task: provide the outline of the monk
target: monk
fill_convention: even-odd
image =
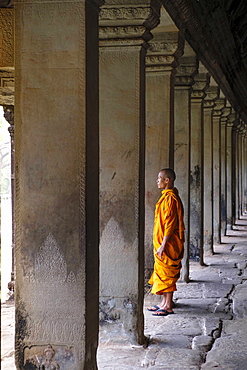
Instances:
[[[157,184],[158,188],[162,190],[162,194],[156,205],[154,223],[153,235],[154,257],[154,270],[149,282],[152,286],[151,293],[163,296],[160,304],[147,309],[150,311],[154,311],[153,316],[166,316],[170,314],[175,314],[172,308],[173,302],[173,292],[176,291],[176,283],[180,276],[181,265],[181,261],[183,257],[184,249],[184,237],[183,206],[177,190],[174,186],[174,182],[176,178],[175,172],[169,168],[165,168],[160,171],[158,175]]]

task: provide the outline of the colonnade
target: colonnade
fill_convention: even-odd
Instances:
[[[246,124],[225,95],[215,76],[205,68],[195,51],[186,41],[184,28],[177,28],[160,1],[113,1],[90,0],[46,3],[37,1],[15,1],[15,163],[16,283],[16,368],[28,368],[39,363],[49,351],[53,351],[53,359],[62,366],[72,369],[95,369],[100,307],[100,321],[122,323],[132,342],[145,343],[143,310],[144,286],[152,269],[152,231],[154,207],[159,195],[155,181],[160,168],[173,167],[177,175],[176,185],[184,202],[186,233],[185,251],[181,280],[189,281],[189,258],[203,264],[205,254],[214,253],[213,247],[246,209],[247,143]]]

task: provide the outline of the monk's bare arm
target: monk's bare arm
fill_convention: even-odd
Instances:
[[[162,255],[164,251],[166,244],[169,240],[171,237],[171,235],[165,235],[162,242],[161,246],[157,249],[156,253],[161,259],[162,257]]]

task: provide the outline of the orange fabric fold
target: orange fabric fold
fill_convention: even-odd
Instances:
[[[176,188],[163,190],[160,198],[156,205],[154,223],[153,235],[154,257],[154,271],[148,283],[154,286],[152,288],[152,293],[160,295],[166,292],[171,292],[176,290],[176,281],[180,278],[181,262],[184,252],[184,231],[185,229],[183,219],[183,206],[177,190]],[[171,235],[171,236],[166,246],[161,260],[155,253],[162,243],[162,242],[165,235]]]

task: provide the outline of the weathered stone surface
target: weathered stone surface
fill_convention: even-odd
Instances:
[[[220,279],[218,271],[214,268],[209,266],[201,266],[197,263],[193,263],[195,264],[191,264],[191,268],[190,275],[191,282],[189,283],[198,282],[196,283],[211,282],[219,282],[221,281],[221,277]]]
[[[135,7],[135,2],[117,1],[118,2],[107,1],[100,14],[99,31],[100,38],[99,61],[100,76],[99,80],[100,102],[99,106],[100,128],[100,240],[100,302],[101,320],[117,320],[122,322],[132,341],[140,343],[143,341],[143,293],[140,287],[144,279],[144,222],[139,221],[144,219],[144,200],[145,142],[145,58],[147,43],[151,38],[150,30],[159,23],[159,12],[153,8],[153,2],[149,1],[142,5],[138,0],[139,8]],[[158,4],[157,9],[162,6]]]
[[[112,325],[110,321],[101,326],[99,339],[100,343],[97,354],[98,370],[109,369],[134,370],[142,368],[150,368],[154,370],[196,370],[203,369],[210,370],[215,367],[228,370],[245,369],[245,365],[247,349],[247,326],[246,317],[236,319],[231,310],[231,299],[240,299],[244,300],[247,296],[245,280],[235,290],[232,295],[225,297],[232,284],[222,284],[222,290],[218,279],[215,280],[215,288],[213,281],[215,277],[219,276],[219,265],[221,273],[221,279],[228,275],[230,270],[237,274],[239,270],[230,261],[228,266],[229,255],[233,257],[233,250],[237,251],[226,245],[218,245],[216,249],[217,254],[211,257],[211,267],[203,267],[193,263],[191,272],[194,278],[193,284],[178,284],[178,291],[174,294],[178,295],[175,299],[176,303],[174,310],[175,314],[164,317],[155,317],[145,308],[160,302],[160,298],[150,294],[146,297],[144,306],[145,320],[145,334],[147,338],[147,347],[131,345],[122,323]],[[13,364],[13,351],[10,344],[3,364],[12,358]],[[178,296],[182,292],[193,293],[193,298]],[[204,271],[206,278],[201,282]],[[115,306],[111,300],[109,307]],[[10,319],[13,321],[13,314]],[[243,250],[239,248],[239,253]]]
[[[202,298],[206,297],[209,298],[225,297],[231,292],[232,288],[232,284],[212,283],[209,282],[201,283],[192,282],[188,284],[182,283],[178,284],[179,290],[175,293],[176,298]]]
[[[181,279],[187,283],[189,280],[189,248],[190,244],[189,227],[189,219],[190,215],[189,210],[189,203],[190,199],[188,195],[189,194],[190,180],[190,170],[189,166],[190,160],[190,134],[191,112],[190,95],[193,82],[193,76],[197,73],[198,61],[194,52],[186,41],[184,55],[179,62],[181,62],[177,70],[175,82],[174,105],[174,170],[179,175],[176,180],[176,186],[179,190],[180,196],[183,202],[185,214],[184,220],[186,229],[185,232],[184,257],[182,262]]]
[[[245,369],[247,361],[247,334],[245,333],[241,335],[239,334],[234,334],[226,336],[221,337],[216,340],[212,349],[207,355],[206,364],[202,366],[203,370],[207,369],[211,369],[214,367],[225,369]]]
[[[192,298],[194,299],[179,299],[179,307],[181,307],[180,311],[183,316],[192,318],[197,317],[202,317],[206,316],[210,314],[214,317],[228,317],[228,310],[225,309],[225,305],[223,305],[223,307],[218,305],[218,299],[216,298],[202,298],[196,299]],[[221,307],[222,311],[219,311]]]
[[[146,331],[146,335],[153,337],[153,334],[156,338],[160,331],[160,335],[167,335],[171,334],[176,336],[183,335],[192,337],[201,334],[202,328],[201,320],[195,317],[193,318],[185,318],[179,314],[169,315],[168,317],[164,317],[163,323],[159,322],[159,326],[158,328],[159,332],[157,334],[157,327],[154,327],[156,323],[158,318],[152,316],[148,317],[148,321],[151,325],[152,330]]]
[[[192,345],[192,349],[196,349],[203,353],[204,351],[205,353],[208,352],[210,350],[213,342],[213,338],[210,336],[204,335],[200,335],[202,336],[197,336],[193,338]]]
[[[146,138],[145,187],[146,191],[145,202],[145,267],[149,272],[153,267],[153,249],[152,238],[154,214],[154,207],[159,197],[160,193],[155,186],[155,180],[160,169],[167,167],[173,168],[173,137],[172,137],[174,122],[174,91],[175,69],[177,62],[177,58],[182,52],[182,45],[184,42],[184,38],[181,33],[177,30],[173,22],[162,6],[160,24],[154,31],[154,36],[147,51],[146,62]],[[156,155],[159,151],[159,156]],[[149,280],[147,276],[146,281]]]
[[[194,369],[198,369],[201,362],[202,362],[202,358],[200,352],[197,350],[195,350],[180,348],[177,349],[173,348],[172,349],[164,348],[157,357],[155,362],[155,366],[160,366],[160,369],[169,370]]]
[[[220,318],[208,317],[202,318],[204,326],[203,327],[202,333],[207,336],[213,336],[214,338],[219,336],[221,328],[221,322]]]
[[[199,261],[202,265],[203,261],[203,239],[201,227],[203,216],[202,196],[203,176],[202,158],[203,150],[202,142],[203,138],[203,99],[205,96],[205,91],[208,86],[208,74],[204,73],[199,72],[194,78],[195,82],[192,87],[191,102],[191,114],[190,137],[190,221],[189,225],[190,229],[190,258]]]
[[[239,317],[247,316],[247,281],[246,281],[242,284],[237,286],[233,294],[233,312]]]
[[[86,367],[96,369],[96,352],[98,341],[98,280],[99,212],[98,201],[99,187],[98,98],[98,33],[94,31],[98,26],[98,6],[104,2],[99,0],[94,3],[64,1],[51,3],[16,1],[15,7],[15,56],[15,142],[16,204],[15,208],[16,220],[16,275],[18,290],[16,297],[16,363],[18,369],[22,369],[42,354],[49,344],[55,349],[56,355],[63,357],[59,362],[60,368],[64,368],[62,364],[67,361],[65,348],[69,347],[72,360],[69,370],[78,370]],[[86,15],[90,22],[90,26],[85,22]],[[30,360],[30,348],[34,348]]]
[[[223,322],[222,331],[222,336],[226,336],[234,334],[239,336],[246,335],[247,337],[247,327],[246,322],[247,324],[247,318],[245,317],[241,318],[239,318],[235,320],[227,320]]]
[[[13,67],[14,65],[14,9],[4,9],[0,8],[0,36],[1,40],[0,55],[0,68],[5,67]]]

